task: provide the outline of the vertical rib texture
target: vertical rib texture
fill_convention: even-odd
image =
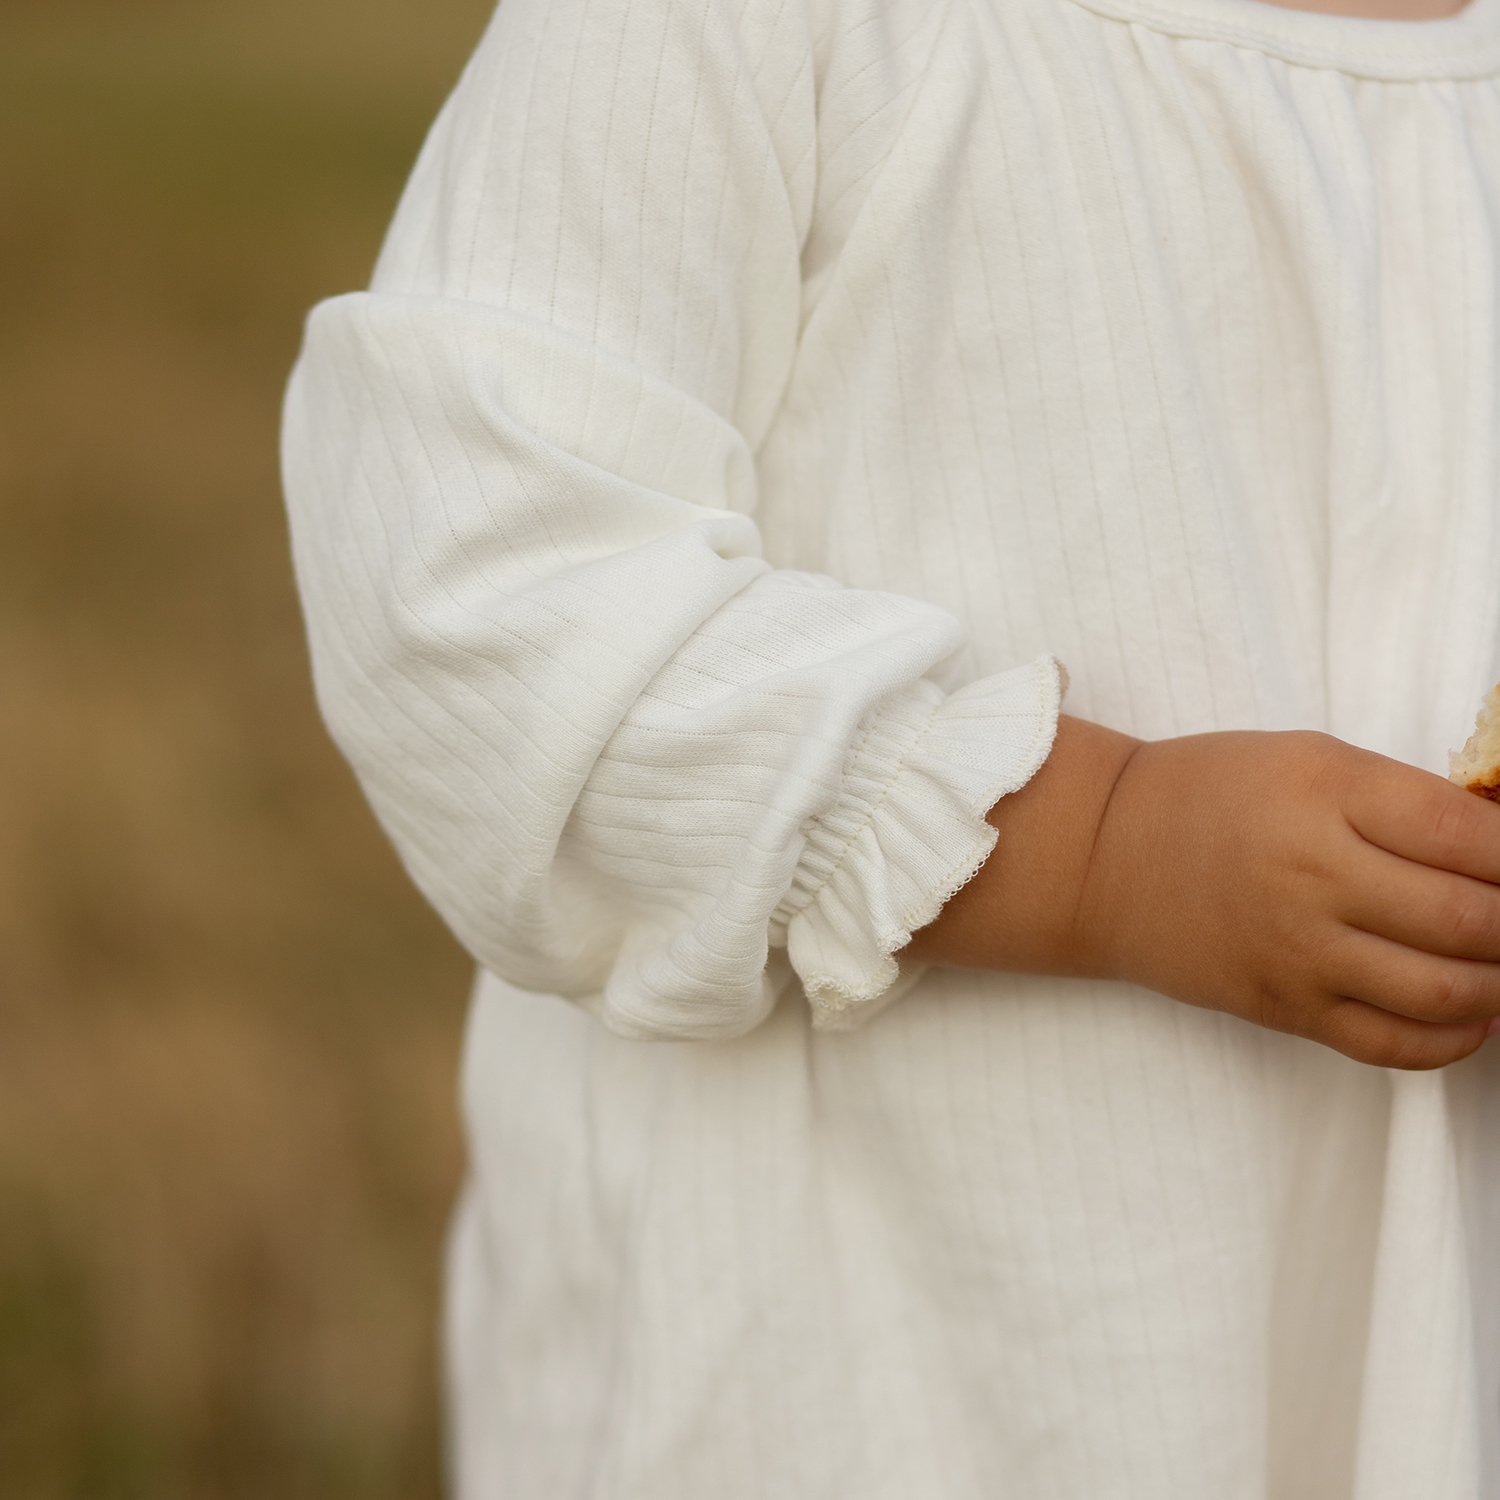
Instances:
[[[417,166],[370,291],[317,309],[287,407],[287,488],[320,694],[329,720],[416,878],[484,965],[464,1074],[474,1178],[453,1242],[454,1473],[461,1500],[1500,1500],[1500,1051],[1427,1079],[1392,1080],[1319,1048],[1120,985],[898,969],[900,945],[990,850],[982,813],[1048,752],[1065,660],[1074,710],[1139,735],[1315,727],[1441,773],[1500,664],[1500,0],[1423,25],[1369,22],[1207,0],[506,0]]]

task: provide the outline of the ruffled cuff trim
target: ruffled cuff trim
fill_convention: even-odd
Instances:
[[[1065,669],[1049,655],[1020,668],[982,680],[950,696],[925,679],[888,701],[866,718],[847,760],[837,803],[811,826],[790,890],[772,916],[771,945],[785,946],[820,1029],[850,1029],[905,992],[921,970],[902,972],[894,956],[982,866],[998,837],[984,816],[1001,797],[1025,785],[1050,753],[1066,681]]]

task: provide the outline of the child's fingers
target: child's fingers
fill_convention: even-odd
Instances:
[[[1316,1039],[1363,1064],[1409,1070],[1428,1070],[1456,1062],[1476,1051],[1486,1038],[1487,1022],[1456,1025],[1429,1024],[1395,1015],[1356,999],[1342,998],[1334,1002],[1324,1017],[1324,1030]]]
[[[1500,963],[1500,886],[1419,863],[1370,847],[1359,862],[1355,880],[1351,880],[1343,917],[1350,926],[1423,952]]]
[[[1360,774],[1351,776],[1339,797],[1350,824],[1367,841],[1406,859],[1492,883],[1500,883],[1500,806],[1431,774],[1378,757],[1361,757]]]
[[[1338,996],[1361,1001],[1391,1013],[1425,1023],[1443,1025],[1486,1023],[1500,1012],[1500,964],[1425,953],[1367,932],[1350,931],[1332,956],[1332,971],[1324,977],[1327,988]]]

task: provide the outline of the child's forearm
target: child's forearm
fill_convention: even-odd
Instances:
[[[1362,1061],[1400,1067],[1437,1067],[1470,1053],[1484,1040],[1500,1007],[1500,808],[1421,771],[1314,733],[1224,733],[1145,743],[1065,715],[1052,754],[1032,782],[990,811],[999,841],[983,869],[909,945],[917,961],[1010,971],[1126,979],[1179,999],[1324,1042]]]
[[[1103,977],[1109,968],[1097,945],[1085,899],[1088,877],[1105,813],[1121,776],[1142,741],[1084,720],[1062,714],[1051,754],[1027,786],[997,803],[987,816],[998,835],[994,852],[979,873],[948,902],[934,922],[914,935],[907,954],[919,961],[1016,972]]]

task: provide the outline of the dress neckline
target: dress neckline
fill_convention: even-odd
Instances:
[[[1272,55],[1293,64],[1376,79],[1402,81],[1474,79],[1500,73],[1500,0],[1473,0],[1453,16],[1430,20],[1383,20],[1290,9],[1257,0],[1073,0],[1098,15],[1142,25],[1173,36],[1219,41]]]

